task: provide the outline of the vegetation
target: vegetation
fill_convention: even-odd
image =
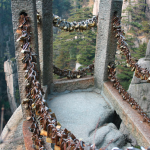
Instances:
[[[70,33],[56,29],[54,33],[54,62],[56,66],[62,69],[73,69],[72,63],[78,62],[83,65],[82,67],[86,66],[92,63],[95,55],[96,37],[97,32],[96,28],[90,30],[82,32],[72,32]],[[128,33],[131,33],[131,36],[126,36],[133,58],[134,57],[138,59],[145,56],[146,43],[139,43],[139,47],[135,47],[134,42],[137,41],[137,36],[146,36],[146,38],[150,38],[150,22],[145,14],[147,5],[142,0],[138,0],[140,1],[136,4],[132,4],[131,2],[125,11],[131,16],[131,20],[123,19],[123,23],[126,25],[131,25],[130,30],[129,28]],[[0,52],[1,50],[0,59],[0,77],[1,75],[0,82],[0,109],[4,104],[5,110],[10,110],[7,95],[7,89],[5,79],[3,64],[6,59],[7,54],[5,50],[6,48],[6,42],[10,37],[13,41],[12,37],[13,33],[12,29],[11,6],[11,0],[0,0],[0,11],[1,15],[0,20],[0,29],[4,29],[7,25],[10,35],[4,35],[6,36],[0,35],[4,38],[0,42]],[[88,0],[53,0],[53,13],[69,21],[81,21],[92,17],[92,9],[88,7],[83,7],[84,3],[88,3]],[[128,89],[128,87],[132,78],[133,74],[130,70],[131,69],[126,67],[125,58],[122,56],[120,60],[117,56],[116,61],[121,62],[118,66],[118,77],[125,89]],[[14,61],[15,54],[14,50],[11,50],[10,55],[11,60]],[[17,88],[15,95],[19,102],[19,91]],[[5,116],[6,120],[10,117]]]
[[[9,38],[13,41],[12,37],[13,37],[12,23],[11,14],[11,0],[0,0],[0,15],[1,13],[0,20],[0,33],[2,38],[0,38],[0,111],[3,105],[5,110],[4,117],[4,123],[6,123],[9,118],[11,114],[10,112],[10,108],[7,95],[7,87],[5,79],[4,68],[4,61],[6,60],[6,56],[10,54],[7,54],[6,51],[6,41],[10,40],[9,39]],[[14,49],[11,49],[11,58],[13,56],[14,58]],[[6,33],[7,32],[9,33]],[[12,44],[13,46],[13,43]]]
[[[150,21],[146,16],[145,11],[145,7],[147,7],[147,4],[144,3],[143,0],[139,0],[138,3],[134,4],[131,3],[131,1],[129,1],[129,5],[128,6],[124,11],[125,12],[131,17],[130,21],[127,16],[123,16],[123,17],[122,21],[125,26],[131,25],[126,36],[127,42],[129,46],[131,53],[132,57],[134,57],[136,61],[137,60],[145,56],[147,45],[147,43],[143,43],[138,40],[137,37],[139,36],[143,36],[148,39],[150,38],[149,36],[150,30]],[[120,62],[121,62],[118,66],[118,72],[117,76],[119,79],[121,83],[126,90],[128,89],[130,83],[133,76],[133,73],[130,68],[125,67],[126,65],[126,61],[124,57],[121,57],[121,59],[118,58],[117,61]],[[139,46],[140,47],[136,47],[134,43],[136,42],[134,41],[138,42]]]
[[[97,28],[81,32],[71,32],[59,31],[59,32],[55,37],[53,45],[54,45],[54,62],[56,66],[62,69],[70,69],[68,68],[74,69],[70,67],[70,62],[74,61],[75,63],[76,61],[78,62],[84,66],[86,66],[92,63],[94,59],[95,55],[96,37],[96,29]],[[91,8],[86,7],[82,8],[75,8],[77,7],[73,8],[68,20],[69,22],[74,21],[82,21],[89,18],[92,18],[92,12]]]

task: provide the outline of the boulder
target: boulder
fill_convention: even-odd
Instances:
[[[97,129],[96,133],[96,135],[94,131],[93,133],[86,142],[89,143],[94,142],[91,144],[95,143],[96,147],[96,148],[100,149],[98,148],[106,148],[110,150],[111,149],[114,147],[117,147],[122,148],[125,144],[125,138],[123,134],[119,131],[113,123],[108,123],[110,124],[104,124],[104,125]]]
[[[148,115],[150,118],[150,91],[149,93],[150,89],[150,83],[146,83],[148,82],[144,80],[142,80],[139,78],[138,78],[134,75],[133,74],[133,78],[129,87],[128,92],[130,93],[131,97],[133,97],[136,101],[141,107]],[[150,39],[147,47],[146,54],[145,58],[143,58],[139,59],[138,64],[143,68],[147,68],[150,72]]]
[[[53,99],[51,96],[51,100],[47,102],[49,106],[56,115],[57,116],[57,120],[61,123],[62,127],[62,128],[66,128],[72,132],[78,139],[81,139],[87,143],[93,144],[93,140],[95,135],[95,140],[94,140],[97,147],[98,148],[108,146],[106,145],[110,143],[110,144],[107,149],[110,149],[117,146],[121,148],[121,147],[125,145],[125,141],[124,136],[117,128],[113,123],[112,123],[115,118],[114,117],[114,110],[111,105],[110,102],[105,100],[104,97],[97,93],[93,92],[72,92],[74,93],[69,93],[67,94],[63,93],[59,95],[53,95]],[[95,130],[97,130],[96,133],[96,137],[95,134]]]

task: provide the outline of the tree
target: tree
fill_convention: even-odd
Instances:
[[[70,68],[70,64],[69,62],[73,60],[73,61],[77,61],[83,65],[86,66],[92,63],[94,59],[95,55],[96,37],[96,28],[93,28],[93,29],[81,32],[70,32],[60,31],[60,32],[56,37],[54,40],[54,62],[56,66],[61,68],[62,69],[68,69]],[[81,8],[77,8],[75,7],[70,14],[70,16],[68,20],[69,22],[76,21],[78,22],[81,21],[85,20],[89,18],[92,18],[91,10],[92,9],[87,7]]]
[[[150,29],[150,22],[148,18],[146,17],[145,12],[145,7],[148,5],[142,0],[138,0],[138,3],[136,3],[132,4],[130,0],[129,3],[129,4],[125,11],[129,14],[130,17],[128,17],[132,19],[128,20],[130,19],[125,20],[123,16],[122,23],[128,26],[129,24],[130,26],[130,30],[129,28],[128,32],[131,36],[126,35],[126,39],[131,53],[131,56],[137,60],[143,57],[145,57],[146,47],[147,47],[147,43],[142,43],[138,42],[139,46],[140,47],[135,47],[134,41],[138,41],[137,38],[137,37],[143,35],[147,37],[148,39],[150,36],[149,37]],[[118,70],[117,76],[124,88],[127,90],[131,81],[133,76],[133,71],[132,73],[131,69],[126,67],[126,62],[125,57],[121,57],[121,60],[120,58],[116,58],[116,61],[119,62],[117,68],[117,72]]]

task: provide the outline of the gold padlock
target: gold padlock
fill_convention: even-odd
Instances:
[[[135,67],[134,66],[131,70],[131,71],[135,71]]]
[[[35,145],[35,149],[39,149],[39,146]]]
[[[47,131],[46,131],[42,129],[40,133],[40,135],[47,136]]]
[[[132,108],[136,110],[137,109],[135,105],[132,105]]]
[[[140,77],[141,80],[144,80],[145,78],[142,74]]]
[[[54,150],[61,150],[60,146],[55,145]]]
[[[52,143],[52,139],[48,137],[46,139],[47,144],[48,143]]]
[[[55,113],[52,113],[51,116],[52,118],[56,118],[56,117]]]
[[[61,126],[61,125],[57,120],[57,125]]]
[[[49,107],[48,112],[52,112],[52,111]]]
[[[39,114],[37,110],[36,112],[36,116],[39,116]]]
[[[32,102],[32,108],[35,106],[34,102],[33,104]]]

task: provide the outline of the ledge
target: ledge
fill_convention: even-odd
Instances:
[[[94,86],[94,77],[92,76],[93,77],[89,77],[77,79],[64,80],[56,81],[54,82],[53,91],[54,92],[63,92],[67,90],[70,91],[78,89],[86,89]]]
[[[23,124],[23,131],[24,141],[26,149],[27,150],[35,150],[33,147],[33,142],[31,138],[32,136],[32,132],[29,131],[28,127],[30,127],[32,123],[28,121],[24,121]]]
[[[109,100],[112,104],[117,113],[120,117],[125,125],[129,131],[135,138],[137,140],[138,144],[144,146],[144,147],[148,147],[150,144],[150,126],[146,123],[141,120],[143,120],[141,115],[135,110],[131,108],[129,104],[125,101],[124,102],[121,96],[115,88],[113,88],[113,84],[110,82],[105,82],[103,88],[103,92],[105,95]]]

